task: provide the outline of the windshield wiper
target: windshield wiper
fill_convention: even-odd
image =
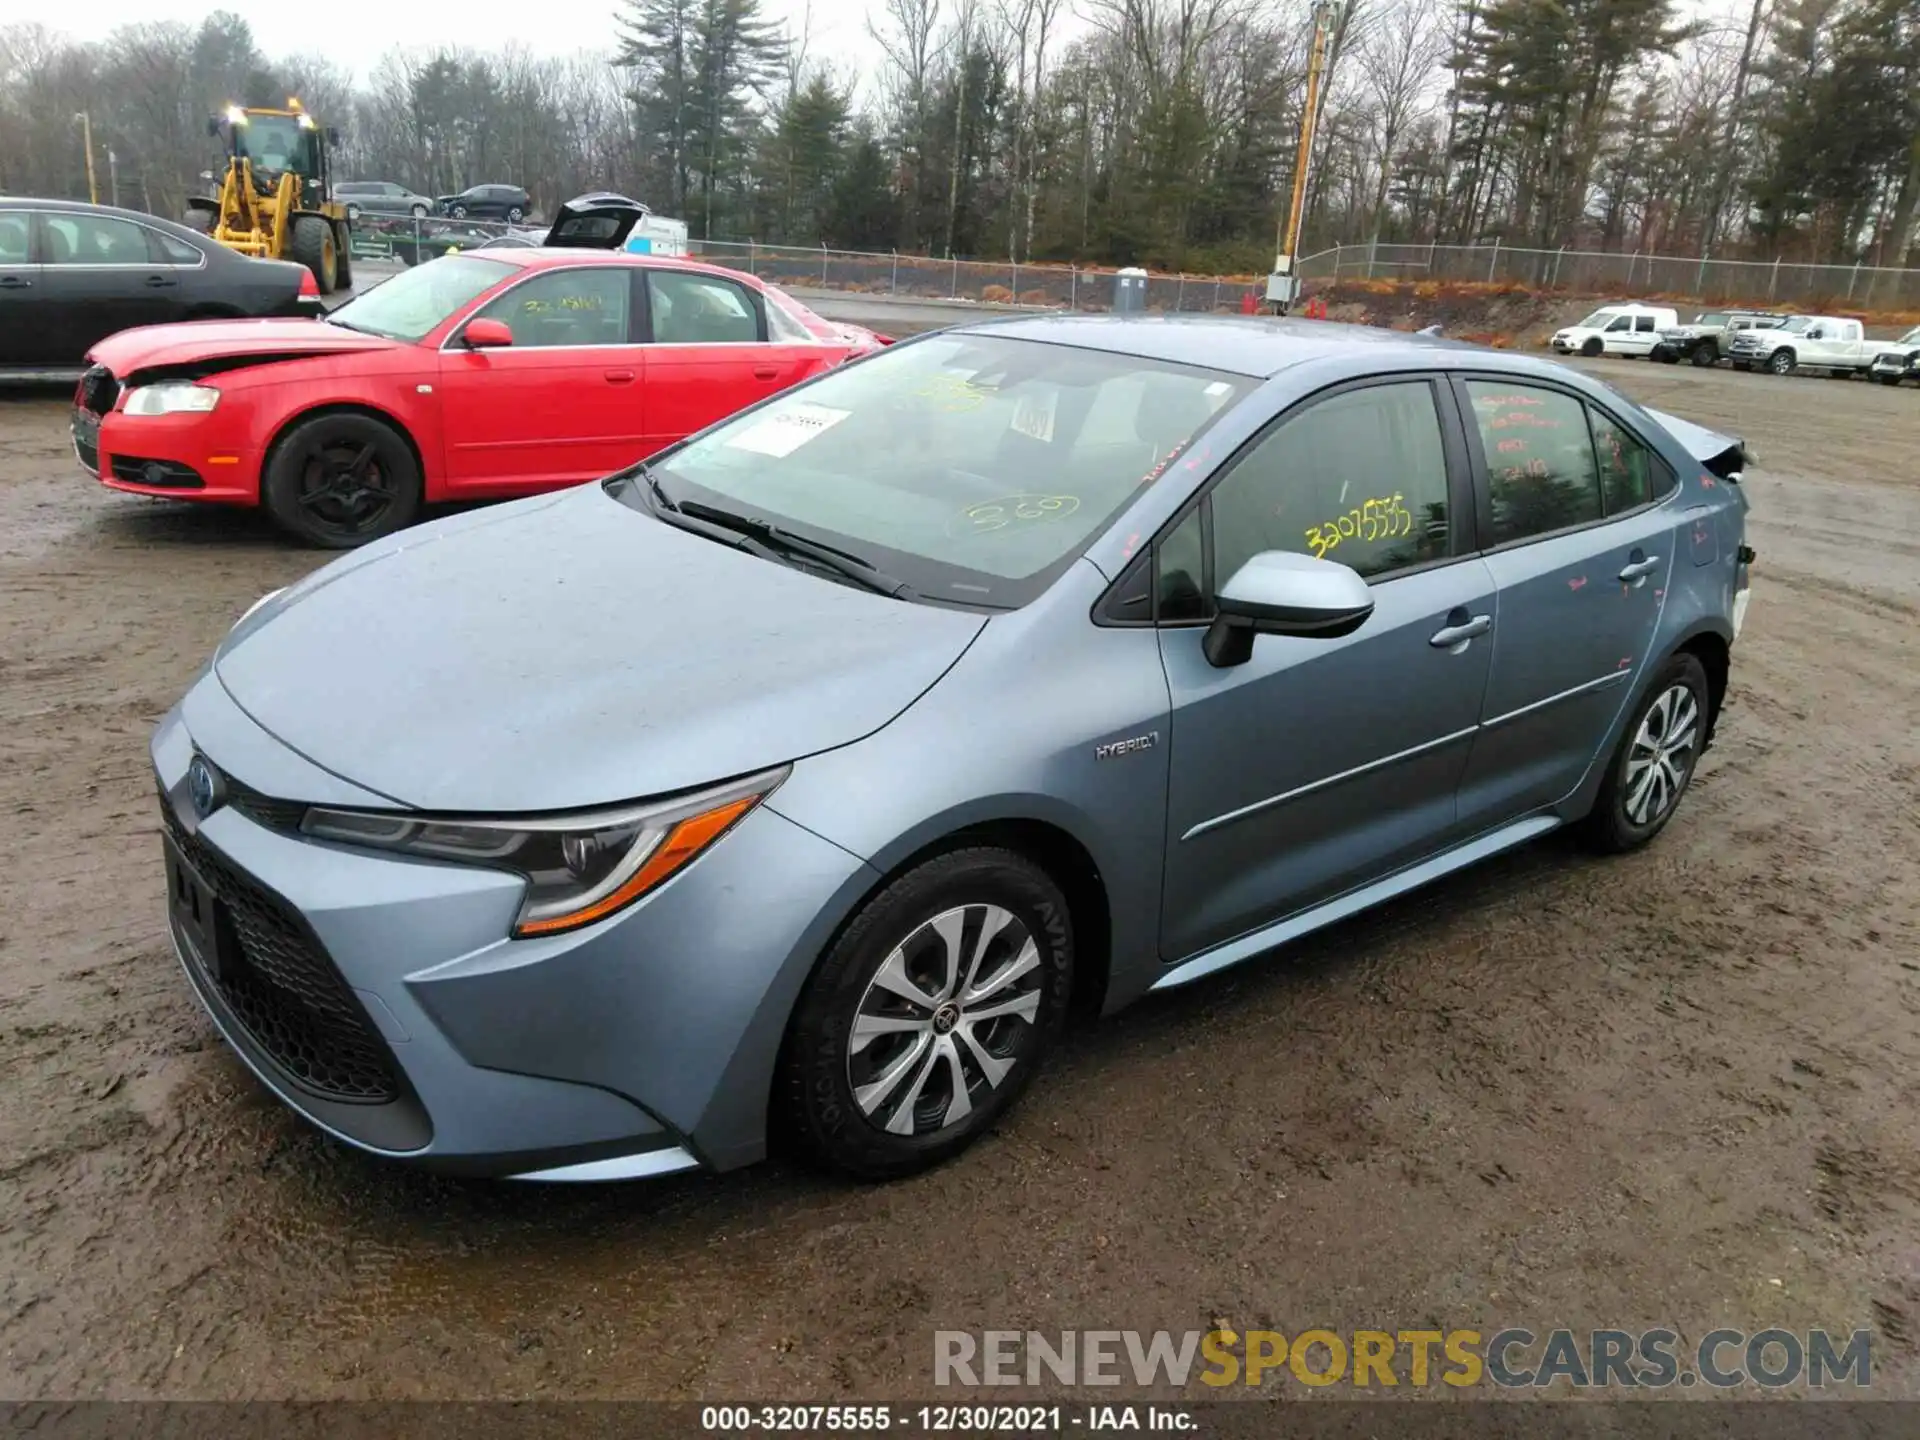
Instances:
[[[760,518],[741,514],[692,499],[676,503],[665,499],[655,478],[646,475],[654,494],[677,513],[746,536],[788,557],[801,557],[877,593],[904,599],[918,598],[905,583],[879,570],[870,562],[846,550],[802,537]]]

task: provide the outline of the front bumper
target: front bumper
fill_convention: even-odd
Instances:
[[[244,984],[199,962],[190,926],[171,925],[192,988],[238,1055],[272,1092],[312,1123],[361,1150],[449,1173],[552,1179],[617,1178],[748,1163],[765,1153],[767,1104],[788,1016],[815,956],[874,875],[860,860],[761,806],[683,873],[616,917],[568,935],[509,941],[523,882],[504,872],[400,858],[307,840],[295,832],[301,806],[264,798],[378,806],[391,804],[312,767],[252,723],[208,673],[162,723],[151,748],[169,827],[218,900]],[[189,794],[188,767],[198,752],[225,774],[231,799],[200,819]]]
[[[254,506],[259,501],[258,478],[259,456],[247,448],[226,443],[228,426],[220,413],[130,417],[114,409],[98,415],[76,401],[70,416],[70,432],[77,461],[83,470],[109,488],[148,496]]]

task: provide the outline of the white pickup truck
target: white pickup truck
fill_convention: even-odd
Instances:
[[[1795,316],[1772,328],[1749,330],[1735,337],[1727,353],[1735,369],[1764,369],[1783,376],[1797,369],[1820,369],[1839,379],[1867,373],[1880,353],[1896,347],[1895,342],[1867,340],[1860,320],[1822,316]]]

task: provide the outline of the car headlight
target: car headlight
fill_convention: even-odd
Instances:
[[[153,416],[177,413],[205,413],[214,409],[220,399],[220,390],[187,382],[162,382],[132,389],[127,395],[123,413],[132,416]]]
[[[783,768],[668,801],[546,817],[476,818],[310,808],[302,820],[301,831],[314,838],[511,871],[524,877],[528,888],[511,933],[517,937],[548,935],[576,929],[610,916],[659,886],[715,843],[779,785],[789,771]]]

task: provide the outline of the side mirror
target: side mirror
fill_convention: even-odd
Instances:
[[[1217,615],[1204,638],[1203,650],[1210,664],[1221,669],[1244,663],[1250,658],[1254,637],[1260,633],[1315,638],[1338,638],[1356,631],[1374,611],[1371,589],[1353,569],[1334,562],[1288,552],[1270,551],[1254,555],[1219,589],[1216,598]]]
[[[460,343],[470,349],[500,348],[511,347],[514,343],[513,333],[507,324],[497,319],[477,318],[468,322],[461,335]]]
[[[1825,332],[1819,327],[1812,327],[1807,333],[1807,338],[1811,340],[1816,340],[1825,338]]]

